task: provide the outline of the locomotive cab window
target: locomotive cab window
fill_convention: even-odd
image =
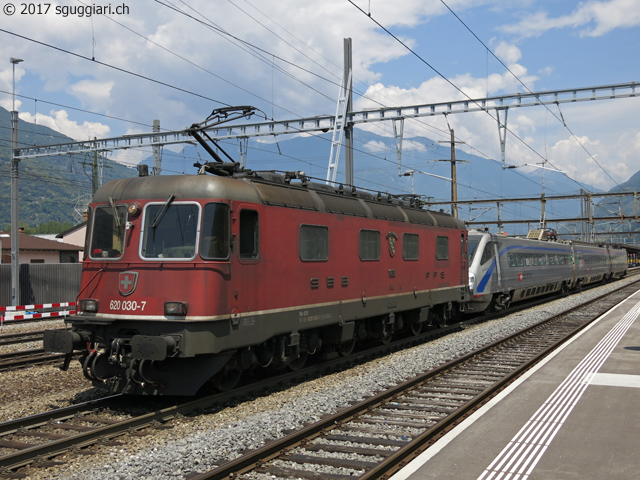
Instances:
[[[474,240],[469,237],[468,244],[468,259],[470,263],[471,263],[474,257],[478,247],[480,240]]]
[[[240,215],[240,242],[239,247],[240,253],[240,257],[246,259],[254,259],[258,257],[259,249],[259,232],[258,228],[259,224],[258,219],[258,212],[251,210],[241,210]]]
[[[485,245],[480,262],[482,266],[483,265],[494,258],[494,250],[496,243],[494,242],[489,242]]]
[[[415,234],[405,233],[403,236],[403,260],[419,260],[419,235]]]
[[[123,253],[126,221],[126,206],[116,206],[115,204],[96,208],[93,214],[93,227],[91,240],[90,257],[97,259],[103,258],[112,259],[116,259],[121,257]]]
[[[204,206],[202,225],[200,253],[202,258],[209,260],[223,260],[229,258],[230,221],[229,206],[222,203],[209,203]]]
[[[141,257],[147,259],[161,259],[165,260],[188,259],[195,257],[198,228],[199,205],[191,203],[172,203],[172,198],[163,203],[147,205],[144,218],[141,251]]]
[[[328,260],[329,248],[329,234],[328,227],[315,225],[300,225],[300,248],[299,253],[301,261],[324,261]]]
[[[376,261],[380,259],[380,232],[371,230],[361,230],[359,236],[359,244],[360,260],[365,261]]]
[[[449,237],[437,236],[436,241],[436,260],[449,260]]]

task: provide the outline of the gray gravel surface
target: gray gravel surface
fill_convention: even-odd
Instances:
[[[327,414],[332,414],[353,402],[361,400],[387,387],[401,382],[539,321],[631,281],[625,279],[497,320],[477,325],[435,341],[360,365],[347,371],[326,376],[265,397],[246,401],[213,414],[204,414],[192,419],[182,419],[172,422],[173,429],[158,431],[152,435],[132,440],[122,439],[124,443],[120,448],[96,447],[96,454],[89,456],[70,454],[64,457],[65,464],[55,468],[30,470],[30,478],[111,479],[182,479],[189,473],[205,471],[219,463],[238,457],[242,450],[257,448],[270,440],[284,436],[287,430],[296,429]],[[267,475],[256,475],[250,478],[272,478]]]

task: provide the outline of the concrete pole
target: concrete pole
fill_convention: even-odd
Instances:
[[[13,109],[11,113],[11,152],[12,156],[11,161],[11,301],[13,306],[19,305],[20,299],[19,270],[19,229],[18,222],[19,214],[18,191],[19,159],[16,157],[19,155],[18,144],[18,113],[15,107],[15,65],[23,61],[23,59],[13,58],[9,58],[13,68]]]
[[[457,193],[457,174],[455,152],[455,143],[454,130],[450,128],[451,140],[451,187],[452,209],[452,214],[454,218],[458,218]]]

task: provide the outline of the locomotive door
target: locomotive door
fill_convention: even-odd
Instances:
[[[259,310],[260,276],[258,272],[260,256],[259,214],[254,205],[234,205],[232,218],[233,254],[234,258],[232,272],[233,295],[235,307],[243,313]]]
[[[467,233],[463,232],[460,237],[461,249],[460,270],[460,285],[469,285],[468,259],[467,238]]]

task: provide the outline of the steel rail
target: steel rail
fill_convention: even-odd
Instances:
[[[42,340],[43,336],[44,330],[36,331],[17,333],[0,335],[0,346],[16,344],[21,343],[26,343],[34,341]]]

